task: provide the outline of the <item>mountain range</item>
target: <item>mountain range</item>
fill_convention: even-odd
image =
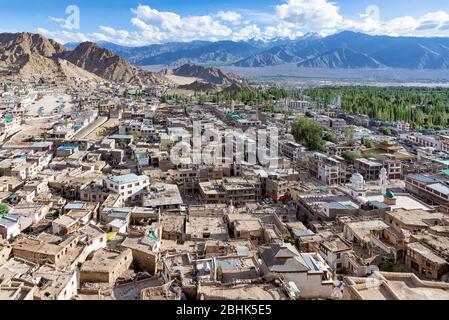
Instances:
[[[75,49],[71,50],[60,44],[39,34],[25,33],[1,33],[0,38],[0,75],[17,76],[23,79],[29,79],[49,81],[61,81],[73,85],[77,85],[82,82],[93,85],[104,81],[137,84],[155,84],[167,82],[165,78],[155,73],[138,68],[132,65],[124,59],[110,51],[90,42],[81,43]]]
[[[186,64],[228,65],[252,55],[271,48],[275,46],[287,43],[289,40],[281,39],[274,39],[268,42],[259,40],[237,41],[219,41],[215,42],[205,41],[179,42],[174,42],[138,47],[127,47],[108,42],[97,42],[98,45],[119,55],[131,63],[141,66],[156,65],[164,65],[177,67]],[[66,47],[72,49],[77,47],[80,43],[65,43]]]
[[[252,40],[236,42],[232,41],[220,41],[216,42],[200,41],[159,44],[141,47],[127,47],[105,42],[97,43],[102,47],[108,49],[116,54],[121,56],[129,62],[141,66],[154,65],[179,66],[187,63],[218,66],[222,65],[242,67],[261,67],[295,63],[300,67],[323,68],[338,68],[349,69],[368,68],[379,69],[384,68],[419,69],[449,69],[449,38],[441,37],[407,37],[375,36],[348,31],[338,33],[325,37],[314,34],[308,34],[303,37],[293,40],[285,39],[276,39],[272,41],[262,41]],[[67,44],[68,49],[78,44]]]
[[[358,68],[391,68],[414,69],[449,69],[449,38],[437,37],[430,38],[420,37],[404,37],[374,36],[346,31],[323,38],[309,39],[291,42],[251,56],[234,64],[242,67],[250,67],[254,65],[254,61],[262,61],[258,66],[264,66],[295,62],[300,67],[331,68],[343,68],[347,69]]]

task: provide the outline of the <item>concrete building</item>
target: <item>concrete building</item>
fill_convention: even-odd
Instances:
[[[360,158],[361,159],[356,159],[354,162],[354,169],[362,175],[365,179],[369,181],[378,180],[380,172],[383,166],[381,163],[374,161],[370,159]]]
[[[86,282],[97,283],[107,283],[112,284],[125,272],[129,269],[132,264],[132,252],[130,249],[126,249],[120,252],[108,249],[101,249],[94,252],[91,259],[86,260],[82,265],[80,271],[80,282],[82,283]]]
[[[261,246],[259,250],[262,260],[261,271],[265,278],[274,278],[279,277],[287,283],[293,282],[299,290],[299,298],[331,298],[333,286],[332,274],[332,270],[326,266],[325,262],[319,254],[313,253],[299,253],[296,248],[289,244],[274,244],[270,246]]]
[[[406,266],[414,271],[419,275],[429,279],[437,280],[441,279],[441,276],[446,275],[449,271],[449,264],[446,260],[439,256],[435,254],[433,250],[425,245],[419,242],[415,242],[407,245],[407,250],[405,258],[405,262]]]
[[[132,253],[134,267],[138,270],[145,271],[149,272],[153,274],[156,273],[157,263],[160,259],[160,255],[159,251],[161,243],[160,238],[156,235],[150,234],[142,237],[138,237],[134,238],[128,237],[119,245],[120,249],[131,249]]]
[[[166,211],[179,212],[183,203],[183,200],[181,196],[177,185],[172,184],[160,183],[154,183],[149,186],[146,194],[142,196],[142,205],[147,208],[151,208],[155,210]]]
[[[345,277],[346,288],[345,288],[347,299],[364,300],[449,300],[449,284],[444,282],[426,281],[421,280],[412,273],[401,273],[379,272],[375,272],[372,276],[363,278],[359,277]]]
[[[446,182],[440,179],[433,176],[414,174],[405,176],[405,183],[407,191],[413,194],[431,204],[442,205],[447,205],[449,200],[449,188],[446,183]]]
[[[145,175],[127,174],[128,175],[116,176],[108,176],[104,181],[104,185],[108,190],[112,191],[121,195],[125,201],[128,200],[137,200],[142,194],[148,190],[149,182],[149,177]]]

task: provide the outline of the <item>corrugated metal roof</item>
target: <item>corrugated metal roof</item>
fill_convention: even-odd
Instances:
[[[439,183],[434,183],[436,184],[427,185],[427,187],[440,193],[446,196],[448,196],[449,194],[449,187],[446,186],[446,185]]]

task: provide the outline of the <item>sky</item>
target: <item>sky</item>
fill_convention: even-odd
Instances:
[[[297,38],[311,32],[325,36],[345,30],[349,30],[371,34],[379,34],[395,36],[449,36],[449,0],[443,0],[248,0],[244,1],[230,0],[129,0],[0,0],[0,32],[35,32],[63,43],[85,41],[108,41],[123,45],[136,46],[176,41],[208,40],[212,41],[225,40],[241,41],[250,39],[267,40],[275,38]]]

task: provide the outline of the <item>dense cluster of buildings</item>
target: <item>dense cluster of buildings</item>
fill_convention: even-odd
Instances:
[[[30,87],[25,95],[23,84],[8,84],[0,100],[0,299],[23,300],[40,299],[144,299],[195,300],[230,299],[449,299],[449,138],[442,133],[418,134],[402,123],[382,123],[395,129],[389,137],[378,132],[378,124],[360,116],[349,116],[338,108],[317,112],[309,101],[282,101],[277,104],[289,112],[280,114],[261,111],[258,107],[234,103],[160,102],[152,90],[143,88],[139,97],[122,95],[125,88],[99,87],[92,92],[85,88],[55,93],[51,88]],[[325,150],[315,152],[297,143],[289,130],[292,120],[306,116],[313,117],[320,125],[335,133],[337,140],[326,143]],[[32,115],[33,104],[48,95],[66,95],[73,106],[52,112],[50,102]],[[249,128],[262,129],[277,128],[278,141],[265,141],[257,137],[238,138]],[[275,142],[279,153],[269,156],[276,166],[257,157],[250,162],[254,149],[268,151]],[[183,154],[179,162],[173,161],[173,154],[184,146],[189,150],[196,144],[210,156],[193,152]],[[223,148],[229,131],[234,130],[230,151]],[[353,125],[353,137],[344,132],[348,125]],[[370,140],[371,146],[361,143],[361,138]],[[195,140],[195,130],[200,130],[199,140]],[[356,158],[347,157],[348,152],[358,154]]]

